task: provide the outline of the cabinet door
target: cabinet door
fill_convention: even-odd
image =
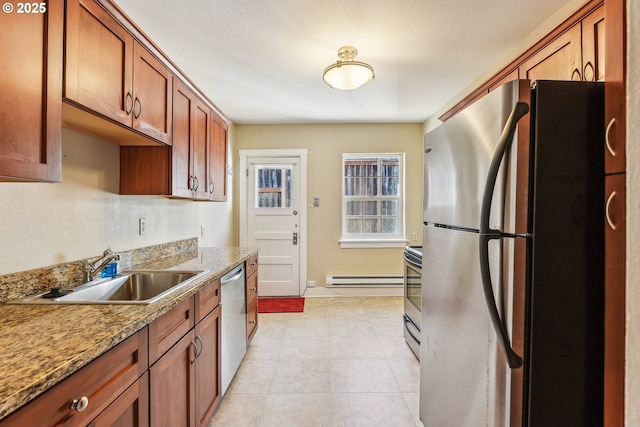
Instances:
[[[196,380],[196,419],[198,427],[206,427],[208,422],[219,403],[221,396],[221,361],[220,357],[221,353],[221,306],[218,306],[200,323],[196,327],[196,340],[200,345],[199,354],[197,359],[195,368]]]
[[[600,6],[582,20],[582,79],[586,81],[603,81],[605,78],[605,31],[604,6]]]
[[[177,79],[175,79],[173,93],[173,127],[172,150],[172,195],[180,197],[191,197],[192,193],[191,188],[192,183],[191,162],[191,151],[194,126],[195,98],[193,92]]]
[[[211,129],[211,139],[210,143],[211,147],[209,159],[209,168],[210,174],[209,189],[209,199],[216,201],[227,201],[226,191],[227,183],[226,179],[227,175],[226,170],[228,145],[227,140],[227,128],[226,124],[222,123],[216,115],[212,112]]]
[[[625,86],[626,52],[625,1],[621,0],[605,1],[606,39],[605,59],[606,63],[605,94],[605,120],[606,126],[605,173],[619,173],[625,171],[626,155],[626,91]]]
[[[112,17],[93,0],[68,0],[67,5],[67,14],[65,48],[65,89],[64,96],[80,105],[99,113],[117,122],[130,126],[132,125],[133,94],[132,85],[133,37]]]
[[[147,372],[132,385],[99,415],[89,426],[92,427],[149,427],[149,377]]]
[[[196,97],[194,122],[195,124],[193,141],[192,156],[193,192],[196,199],[209,199],[208,188],[209,178],[208,161],[210,146],[210,109]]]
[[[533,55],[522,64],[520,68],[520,77],[525,79],[534,80],[542,79],[557,80],[582,80],[581,39],[581,24],[577,23],[564,33]]]
[[[605,234],[605,358],[604,427],[624,426],[625,332],[625,276],[626,254],[626,173],[605,176],[605,205],[606,213]]]
[[[32,14],[3,13],[0,20],[0,85],[2,92],[0,99],[0,180],[27,180],[59,182],[61,178],[61,131],[62,61],[64,6],[61,1],[46,2],[47,11],[43,14],[38,13]]]
[[[246,324],[247,336],[247,343],[248,345],[257,331],[258,327],[258,271],[256,271],[246,278],[246,305],[247,309],[246,318],[247,326]]]
[[[169,70],[156,58],[136,41],[134,45],[133,84],[134,91],[133,110],[133,127],[145,134],[159,141],[169,144],[171,143],[172,76]]]
[[[150,368],[150,426],[172,426],[195,427],[195,373],[194,364],[196,357],[195,333],[192,331],[185,336]]]

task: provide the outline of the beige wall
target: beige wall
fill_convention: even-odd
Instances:
[[[633,0],[627,0],[628,14],[628,35],[627,39],[628,55],[627,68],[628,72],[627,147],[627,270],[626,278],[627,296],[627,308],[626,353],[627,357],[626,376],[626,426],[640,426],[640,358],[640,122],[638,118],[640,114],[640,2]]]
[[[384,249],[341,249],[338,242],[341,232],[341,167],[342,153],[367,152],[406,152],[406,235],[410,240],[414,233],[418,239],[409,243],[415,245],[421,244],[422,236],[421,222],[422,214],[422,143],[423,139],[422,124],[319,124],[315,125],[236,125],[237,149],[308,149],[307,197],[308,217],[308,269],[307,280],[316,282],[316,286],[325,286],[325,274],[402,274],[402,248]],[[320,198],[320,206],[316,208],[311,205],[314,197]],[[240,162],[235,158],[235,165]]]
[[[198,237],[200,246],[232,246],[237,244],[237,235],[232,218],[232,203],[196,202],[159,197],[119,196],[119,146],[63,128],[63,154],[62,183],[53,184],[33,183],[0,183],[0,275],[96,256],[109,246],[116,251],[138,248],[186,238]],[[141,216],[146,218],[148,231],[144,236],[138,236],[138,220]],[[200,237],[200,226],[205,226],[205,238]]]

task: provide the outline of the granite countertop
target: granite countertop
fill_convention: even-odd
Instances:
[[[256,248],[202,248],[134,266],[138,269],[209,270],[209,273],[180,292],[167,296],[149,305],[79,305],[75,304],[45,305],[0,304],[0,419],[4,417],[116,345],[207,285],[210,280],[220,277],[256,253]]]

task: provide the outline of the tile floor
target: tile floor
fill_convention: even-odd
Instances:
[[[407,346],[402,334],[403,297],[321,297],[305,299],[305,313],[259,314],[259,327],[246,356],[209,426],[268,427],[356,427],[360,426],[423,427],[418,418],[419,363]]]

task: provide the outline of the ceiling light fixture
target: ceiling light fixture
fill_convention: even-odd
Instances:
[[[343,90],[351,90],[359,87],[374,79],[375,75],[373,68],[369,65],[363,62],[355,61],[354,60],[358,53],[357,48],[350,46],[343,46],[338,51],[338,56],[340,60],[326,68],[323,73],[323,81],[332,88]]]

